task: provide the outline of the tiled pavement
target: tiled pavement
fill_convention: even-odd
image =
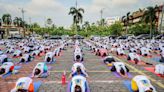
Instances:
[[[126,80],[131,80],[131,78],[126,79],[122,78],[118,78],[113,75],[109,70],[106,65],[103,64],[101,58],[102,57],[95,56],[94,53],[85,50],[84,53],[84,64],[88,72],[89,77],[88,79],[91,92],[128,92],[128,89],[123,85],[123,81]],[[39,90],[39,92],[66,92],[67,87],[65,86],[67,85],[61,85],[61,79],[62,73],[65,69],[67,71],[66,75],[67,79],[67,81],[69,81],[68,77],[70,73],[72,65],[73,65],[73,49],[69,47],[67,49],[63,51],[61,56],[59,57],[57,57],[57,62],[51,66],[53,66],[53,67],[50,74],[46,79],[34,78],[34,81],[40,80],[44,82],[43,83]],[[22,67],[19,74],[10,76],[5,79],[0,79],[0,92],[8,92],[13,88],[14,84],[14,83],[19,77],[28,76],[29,76],[37,62],[43,61],[44,57],[40,57],[31,62],[27,64],[22,64]],[[142,72],[143,72],[156,80],[164,84],[164,80],[151,73],[144,70],[143,69],[142,66],[137,66],[133,64],[127,63],[133,66],[135,68],[141,70],[143,70]],[[164,89],[160,87],[155,83],[153,81],[153,86],[154,84],[158,91],[159,92],[163,92]],[[137,72],[130,68],[131,71],[130,72],[133,76],[138,75],[138,72]],[[126,62],[126,59],[122,58],[120,59],[124,62]]]

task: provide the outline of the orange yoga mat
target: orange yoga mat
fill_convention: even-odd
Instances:
[[[151,72],[159,77],[164,78],[164,76],[159,75],[161,74],[156,74],[155,71],[155,67],[144,67],[144,69],[150,72]]]

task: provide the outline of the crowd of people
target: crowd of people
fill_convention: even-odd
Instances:
[[[128,73],[132,70],[125,64],[128,63],[132,63],[136,65],[138,65],[141,63],[145,65],[149,65],[154,66],[154,71],[155,73],[161,75],[159,76],[164,76],[164,40],[157,40],[153,39],[149,40],[143,40],[129,39],[125,40],[115,39],[96,39],[96,38],[91,40],[87,39],[80,40],[42,40],[42,41],[32,38],[28,38],[30,39],[16,40],[2,40],[0,41],[0,45],[4,45],[5,46],[4,50],[0,48],[0,75],[1,77],[9,73],[14,73],[19,71],[15,71],[15,66],[22,64],[27,64],[31,62],[36,58],[41,56],[44,55],[44,60],[40,62],[39,61],[31,72],[33,72],[32,73],[30,77],[23,77],[19,78],[15,84],[15,87],[10,91],[13,92],[34,92],[33,77],[40,78],[46,78],[50,75],[49,71],[48,66],[57,62],[57,60],[54,56],[60,56],[62,50],[64,50],[67,46],[71,45],[74,49],[73,54],[73,64],[71,70],[70,77],[69,75],[70,81],[69,88],[70,88],[69,92],[89,92],[89,86],[88,81],[89,75],[87,74],[87,70],[82,62],[86,62],[84,56],[82,44],[92,52],[91,54],[95,53],[94,54],[103,58],[103,62],[106,66],[110,67],[110,71],[118,73],[121,77],[126,78],[128,78]],[[156,92],[155,88],[151,83],[148,77],[144,75],[137,75],[131,79],[131,87],[134,92],[138,91],[139,92]],[[142,61],[142,57],[147,58],[152,57],[154,56],[158,56],[160,61],[156,64],[150,62],[146,62]],[[114,57],[119,57],[126,58],[128,62],[122,62],[120,61],[116,58]],[[15,62],[11,59],[14,58],[19,58],[19,61]]]

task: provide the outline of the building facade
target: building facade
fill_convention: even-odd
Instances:
[[[127,26],[127,22],[128,23],[131,25],[135,24],[141,21],[142,17],[143,17],[146,10],[147,9],[141,9],[139,10],[134,12],[129,16],[129,20],[125,20],[128,18],[122,19],[122,23],[125,25],[123,26]],[[156,30],[160,31],[160,27],[161,23],[163,24],[163,21],[162,17],[163,11],[162,13],[164,5],[160,5],[156,7],[158,8],[155,9],[156,14],[156,18],[155,22]],[[164,26],[164,25],[161,25],[163,26]]]
[[[116,21],[120,21],[120,18],[118,17],[109,17],[105,19],[106,25],[110,26],[111,25],[115,23]]]

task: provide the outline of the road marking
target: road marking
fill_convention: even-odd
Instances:
[[[109,71],[86,71],[89,73],[111,73],[110,69]],[[59,70],[57,71],[51,71],[49,72],[56,73],[63,73],[64,71],[64,70]],[[65,72],[69,73],[72,71],[66,71]],[[135,71],[129,71],[132,72],[137,72]],[[147,72],[149,71],[145,71],[143,72]]]
[[[131,68],[138,73],[142,75],[143,75],[147,76],[150,80],[162,88],[164,88],[164,84],[163,84],[159,82],[153,78],[152,78],[146,74],[134,67],[125,62],[124,62],[127,66]],[[117,59],[117,60],[122,61],[124,60],[122,60],[117,57],[113,55],[111,55]]]
[[[87,82],[91,83],[113,83],[120,82],[121,83],[123,81],[119,80],[94,80],[90,81]],[[50,84],[54,83],[61,84],[63,82],[61,81],[44,81],[46,82],[43,81],[44,84]],[[10,84],[11,83],[17,83],[15,82],[5,82]],[[66,81],[67,84],[69,81]]]

